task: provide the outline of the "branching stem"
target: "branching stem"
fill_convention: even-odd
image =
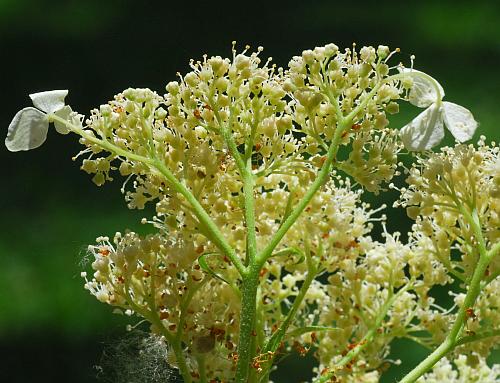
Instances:
[[[99,146],[108,151],[115,154],[144,164],[148,166],[154,171],[165,177],[171,187],[185,198],[193,208],[193,212],[200,222],[206,229],[210,238],[214,243],[231,261],[239,272],[243,275],[245,268],[243,264],[236,254],[234,250],[227,242],[217,226],[196,198],[186,186],[174,176],[172,172],[159,159],[145,157],[131,152],[117,146],[105,140],[97,138],[94,135],[56,115],[52,114],[49,118],[53,121],[57,121],[63,124],[69,129],[82,137],[89,142]]]

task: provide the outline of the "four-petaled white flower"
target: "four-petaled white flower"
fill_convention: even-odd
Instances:
[[[8,128],[8,132],[5,141],[7,149],[14,152],[24,150],[24,151],[36,148],[43,144],[46,139],[50,120],[49,116],[53,114],[65,119],[68,119],[72,111],[70,107],[65,105],[64,100],[68,93],[68,90],[54,90],[31,94],[29,95],[35,107],[27,107],[19,111],[14,117]],[[64,134],[70,132],[64,124],[54,121],[55,128],[59,133]]]
[[[450,131],[457,141],[462,142],[471,139],[478,125],[474,119],[472,113],[467,109],[454,103],[441,101],[445,94],[443,89],[439,83],[432,77],[422,72],[411,69],[403,69],[402,72],[411,76],[413,83],[408,96],[409,102],[418,107],[427,108],[410,122],[400,130],[400,136],[406,148],[413,151],[421,151],[430,149],[441,142],[444,136],[444,125]]]

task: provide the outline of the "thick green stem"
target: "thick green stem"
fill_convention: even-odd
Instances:
[[[256,298],[259,281],[259,277],[260,265],[253,263],[248,266],[248,273],[243,276],[242,283],[242,304],[240,321],[238,353],[238,359],[235,380],[236,383],[248,383],[248,378],[251,366],[251,361],[254,356],[252,352],[253,346],[253,339],[256,335],[255,331],[256,311]]]
[[[208,382],[206,374],[205,361],[205,359],[203,355],[197,355],[196,357],[198,368],[199,379],[199,383],[206,383]]]
[[[172,348],[176,357],[177,364],[180,372],[182,376],[184,383],[191,383],[192,381],[191,375],[184,356],[184,352],[180,343],[181,342],[173,342],[171,345]]]

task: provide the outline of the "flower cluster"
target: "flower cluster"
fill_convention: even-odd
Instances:
[[[378,381],[379,375],[378,369],[386,362],[390,349],[389,344],[396,337],[405,337],[415,314],[416,295],[406,290],[412,283],[405,274],[405,268],[411,255],[411,249],[399,241],[397,234],[393,236],[386,234],[386,242],[374,242],[367,251],[357,258],[340,262],[341,269],[329,276],[322,312],[319,319],[320,324],[334,324],[339,330],[320,334],[317,354],[321,365],[318,372],[330,371],[338,378],[342,377],[348,381]],[[340,368],[336,366],[349,351],[366,344],[366,346],[356,360]],[[374,339],[367,338],[365,334],[374,333]]]
[[[440,152],[417,157],[417,162],[410,170],[407,180],[408,188],[402,190],[401,205],[407,208],[408,215],[417,221],[414,230],[415,241],[422,242],[417,246],[415,259],[422,257],[429,259],[429,253],[456,274],[461,275],[463,280],[471,276],[479,256],[475,243],[473,229],[464,220],[463,213],[476,214],[484,232],[487,248],[500,239],[500,200],[496,194],[499,172],[498,165],[500,150],[494,143],[490,146],[486,145],[482,137],[477,146],[463,145],[442,148]],[[489,273],[497,273],[499,269],[498,261],[494,260],[489,269]],[[422,269],[423,265],[418,264],[422,274],[433,275],[429,270]],[[421,243],[427,241],[426,237],[432,241],[426,246]],[[453,255],[457,252],[463,255],[458,259]]]
[[[424,376],[417,380],[417,383],[495,383],[499,381],[500,377],[500,366],[496,365],[491,368],[487,365],[485,360],[473,354],[468,357],[464,355],[461,355],[453,361],[458,370],[453,369],[452,365],[448,359],[444,358],[438,362],[431,372],[424,375]]]
[[[421,306],[417,312],[418,322],[415,328],[427,331],[432,337],[431,344],[438,344],[443,341],[456,317],[456,312],[439,307],[429,295],[430,289],[435,284],[445,285],[457,280],[462,285],[471,279],[481,256],[480,248],[478,247],[477,230],[481,230],[485,248],[491,248],[499,240],[500,216],[500,201],[495,193],[498,174],[499,147],[494,144],[487,146],[482,136],[477,146],[469,145],[460,145],[442,148],[440,152],[418,156],[416,162],[409,171],[407,180],[408,188],[402,190],[401,200],[396,206],[402,205],[407,208],[408,215],[416,221],[410,234],[410,242],[412,249],[412,256],[410,262],[410,274],[418,281],[414,289],[421,297]],[[485,272],[483,285],[484,289],[473,307],[467,307],[466,333],[470,335],[495,329],[500,318],[498,287],[499,261],[497,257],[492,259]],[[458,348],[458,352],[473,351],[486,357],[498,343],[499,336],[476,341]],[[459,307],[463,307],[466,294],[461,290],[455,294],[454,303]],[[479,228],[475,229],[468,217],[477,222]]]
[[[386,114],[398,113],[399,107],[395,101],[401,98],[405,91],[405,83],[388,75],[392,69],[386,62],[392,54],[387,47],[381,46],[376,50],[372,47],[364,47],[358,52],[353,48],[341,53],[335,45],[331,44],[324,47],[318,47],[313,50],[304,51],[301,56],[294,57],[289,64],[289,78],[286,84],[291,91],[294,101],[290,104],[294,111],[294,119],[301,127],[301,131],[306,132],[307,152],[313,156],[326,147],[333,138],[335,131],[330,128],[336,125],[342,116],[354,112],[349,129],[342,132],[340,139],[343,144],[351,143],[351,150],[347,159],[339,162],[339,168],[346,172],[370,192],[379,192],[382,182],[389,182],[396,173],[397,155],[403,145],[396,139],[397,133],[387,128],[388,122]]]
[[[483,361],[498,342],[500,257],[500,171],[499,148],[481,138],[477,146],[461,144],[434,153],[427,151],[442,140],[445,125],[460,143],[471,138],[477,125],[469,110],[444,100],[444,91],[439,82],[421,71],[388,64],[395,51],[385,46],[344,49],[330,43],[293,57],[286,70],[261,59],[262,50],[238,52],[233,45],[232,58],[208,57],[190,63],[191,71],[166,85],[164,95],[147,89],[127,89],[96,109],[86,119],[63,104],[67,91],[44,92],[30,95],[36,108],[23,108],[10,124],[6,144],[11,151],[32,149],[44,142],[50,121],[60,133],[76,132],[85,148],[75,158],[84,155],[81,167],[99,187],[119,173],[126,178],[122,189],[129,209],[144,209],[147,203],[154,205],[154,217],[142,219],[154,232],[143,237],[133,232],[117,233],[112,241],[102,236],[90,248],[92,275],[83,274],[86,289],[99,300],[124,313],[145,319],[165,351],[165,361],[178,369],[185,382],[266,382],[278,357],[293,350],[304,356],[312,349],[318,362],[315,382],[377,383],[388,360],[392,339],[405,337],[430,348],[449,343],[457,356],[458,373],[445,360],[426,376],[431,364],[420,368],[421,382],[496,379],[496,367],[490,369]],[[373,208],[362,199],[365,191],[376,194],[395,185],[391,182],[403,167],[397,156],[404,149],[424,152],[416,156],[396,207],[403,206],[415,223],[406,243],[400,233],[386,232],[384,206]],[[398,113],[401,100],[426,109],[400,130],[389,127],[389,115]],[[433,296],[433,287],[449,285],[456,279],[460,285],[451,308],[440,307]],[[383,233],[380,241],[371,233],[375,222],[381,222]]]
[[[238,294],[231,285],[208,277],[197,260],[202,251],[194,239],[171,233],[166,238],[157,234],[142,238],[132,231],[125,234],[117,233],[112,244],[107,237],[97,237],[97,245],[89,246],[89,253],[93,256],[92,268],[94,272],[91,280],[87,280],[87,274],[82,273],[86,280],[85,288],[100,301],[121,309],[128,315],[136,314],[148,320],[152,325],[151,332],[172,338],[180,336],[193,355],[200,354],[216,360],[208,365],[214,370],[209,371],[210,375],[222,377],[233,367],[228,358],[220,360],[220,354],[229,355],[237,342],[239,309]],[[194,356],[191,367],[194,373],[197,369]],[[176,365],[175,355],[171,356],[169,363]]]

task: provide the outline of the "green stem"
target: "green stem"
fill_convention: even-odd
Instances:
[[[384,83],[396,79],[404,77],[403,74],[396,74],[385,79],[377,83],[373,88],[355,108],[345,117],[339,119],[332,141],[330,144],[325,161],[315,180],[311,185],[302,199],[282,224],[269,243],[257,256],[259,262],[264,261],[271,256],[273,251],[287,232],[295,222],[309,203],[319,189],[328,179],[334,160],[335,160],[343,133],[349,128],[353,120],[357,115],[368,103]],[[335,99],[329,99],[334,106],[338,108],[338,101]]]
[[[462,306],[461,306],[454,324],[451,329],[444,342],[427,357],[400,381],[399,383],[413,383],[421,376],[431,369],[434,365],[457,345],[458,339],[466,318],[466,310],[474,305],[474,303],[480,291],[480,283],[484,275],[488,262],[484,262],[484,260],[480,259],[472,278],[469,288]]]
[[[217,226],[205,210],[194,196],[183,183],[179,182],[171,172],[163,163],[158,160],[155,160],[154,164],[157,169],[171,184],[174,189],[186,198],[186,199],[192,206],[195,214],[200,221],[205,227],[209,233],[209,237],[222,252],[229,258],[240,274],[244,273],[245,268],[243,264],[236,254],[234,250],[227,242]]]
[[[239,333],[238,356],[235,379],[235,383],[248,383],[248,378],[250,370],[251,361],[254,356],[252,352],[253,346],[253,339],[256,335],[255,331],[256,313],[256,298],[259,281],[259,274],[261,266],[255,263],[251,263],[248,267],[248,274],[245,274],[242,279],[242,303]]]
[[[272,351],[270,352],[275,352],[279,346],[288,329],[300,307],[307,293],[312,282],[315,278],[317,274],[317,269],[312,263],[309,255],[307,259],[308,267],[308,272],[304,281],[292,305],[292,306],[285,319],[277,331],[273,334],[264,348],[262,352]]]
[[[244,204],[245,218],[247,234],[247,252],[246,265],[253,264],[255,261],[257,250],[256,228],[255,224],[255,220],[254,189],[254,179],[251,167],[251,158],[246,159],[246,168],[243,177]]]
[[[252,131],[246,143],[244,159],[239,152],[236,143],[232,134],[231,127],[224,124],[216,106],[211,97],[209,97],[209,104],[212,108],[224,140],[231,154],[235,161],[243,182],[244,202],[244,210],[247,233],[247,257],[245,262],[247,266],[252,262],[256,255],[257,248],[256,243],[255,217],[254,198],[253,194],[254,190],[254,177],[252,171],[251,156],[254,137],[256,130],[256,121],[252,126]],[[230,121],[229,124],[230,126],[233,116],[233,112],[231,107]],[[256,115],[255,119],[259,118]]]
[[[180,343],[181,342],[173,342],[171,345],[175,355],[179,370],[182,376],[184,383],[191,383],[192,381],[191,375],[184,356],[184,352]]]

